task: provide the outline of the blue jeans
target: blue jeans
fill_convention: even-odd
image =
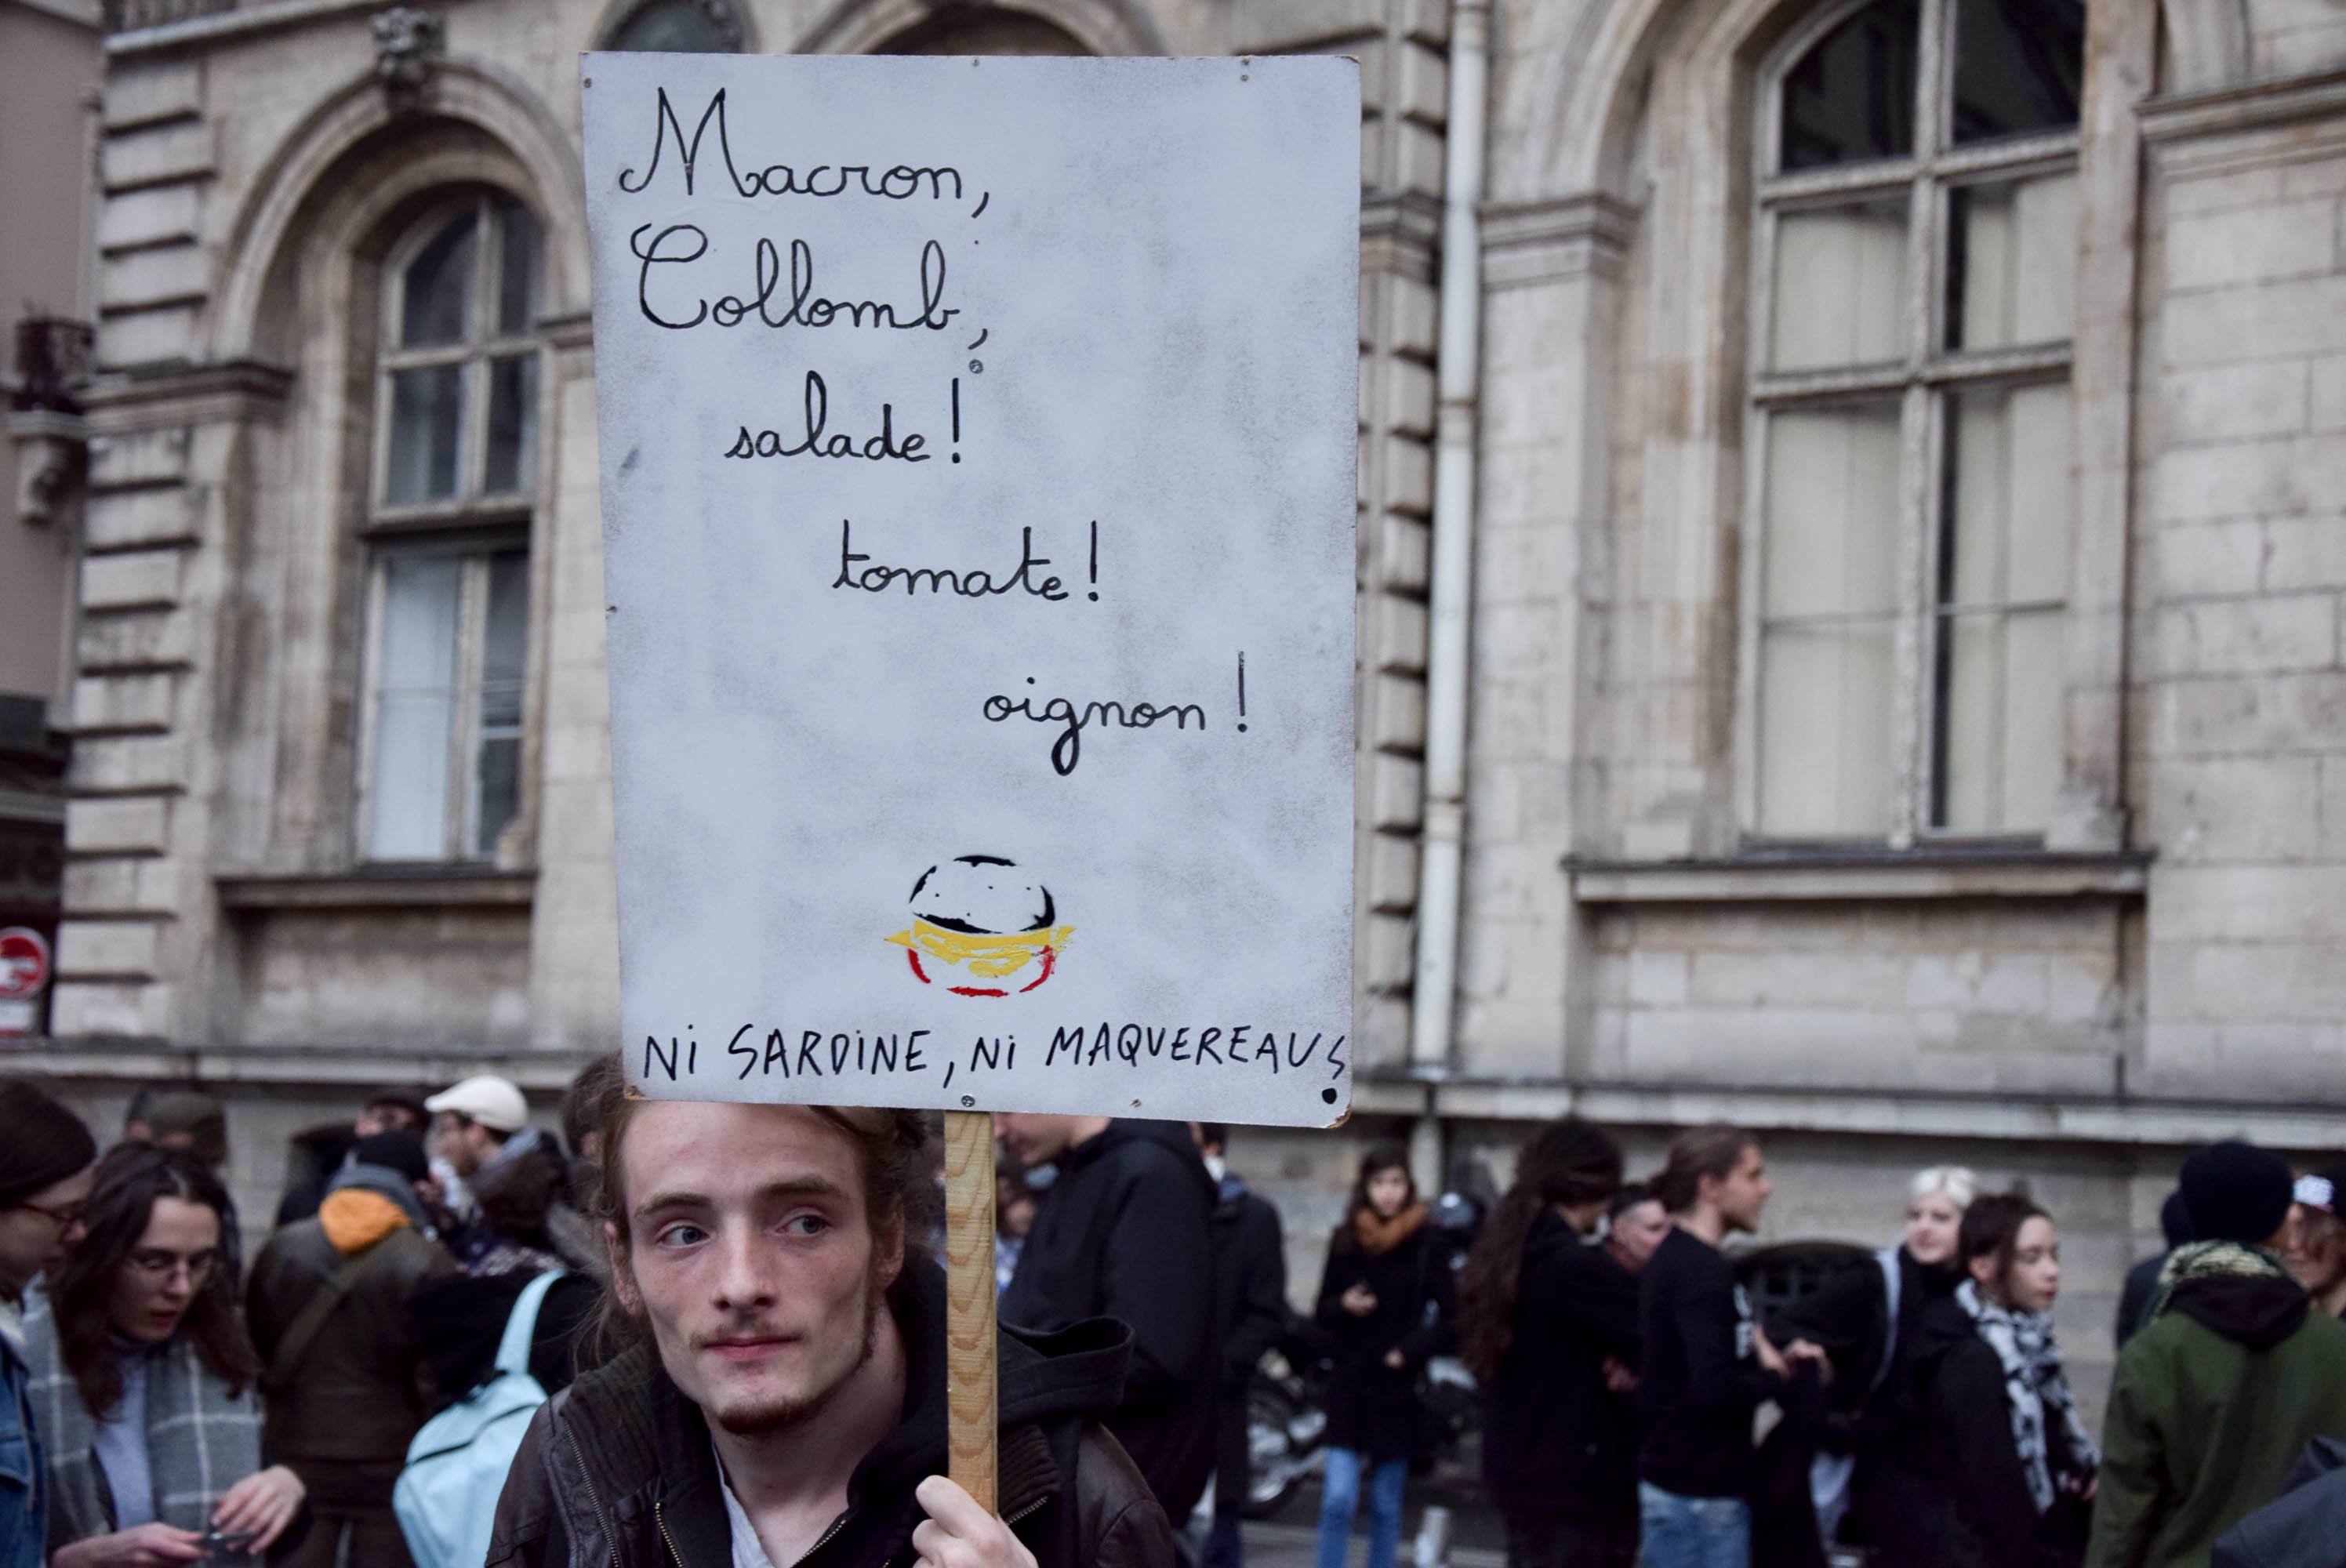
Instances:
[[[1344,1568],[1351,1525],[1358,1505],[1365,1456],[1354,1450],[1327,1448],[1316,1568]],[[1405,1458],[1377,1463],[1372,1475],[1370,1492],[1372,1525],[1367,1568],[1392,1568],[1397,1554],[1407,1469]]]
[[[1639,1487],[1643,1568],[1749,1568],[1750,1521],[1749,1504],[1740,1498],[1705,1498],[1679,1496],[1641,1481]]]

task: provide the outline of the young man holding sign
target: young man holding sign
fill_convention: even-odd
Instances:
[[[911,1112],[639,1100],[613,1097],[602,1124],[606,1185],[600,1206],[613,1263],[607,1323],[636,1344],[539,1410],[506,1482],[486,1568],[861,1568],[914,1561],[939,1568],[1167,1568],[1173,1561],[1170,1527],[1137,1469],[1095,1418],[1119,1400],[1129,1337],[1118,1325],[1092,1323],[1050,1337],[1004,1333],[1000,1341],[999,1519],[946,1478],[945,1281],[910,1240],[934,1196],[922,1121]]]

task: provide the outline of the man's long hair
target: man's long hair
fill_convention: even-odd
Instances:
[[[1617,1144],[1603,1131],[1577,1118],[1566,1118],[1541,1131],[1521,1152],[1515,1182],[1497,1205],[1469,1255],[1459,1284],[1462,1357],[1479,1380],[1489,1382],[1511,1346],[1525,1246],[1537,1216],[1556,1205],[1576,1205],[1609,1199],[1622,1185],[1623,1157]]]
[[[801,1106],[847,1136],[856,1148],[866,1215],[875,1239],[901,1234],[907,1266],[897,1274],[900,1287],[919,1255],[943,1197],[934,1178],[935,1113],[841,1106]],[[625,1187],[624,1145],[632,1120],[649,1101],[631,1091],[622,1076],[603,1086],[597,1125],[600,1133],[601,1176],[594,1195],[593,1217],[608,1226],[617,1240],[612,1277],[629,1266],[630,1236]],[[626,1309],[615,1283],[607,1279],[596,1329],[597,1347],[605,1359],[644,1339],[647,1330],[642,1319]]]
[[[110,1310],[114,1284],[148,1226],[158,1200],[166,1196],[210,1208],[220,1221],[220,1257],[194,1296],[173,1337],[191,1339],[201,1363],[236,1396],[259,1375],[260,1362],[238,1312],[237,1280],[225,1251],[230,1200],[220,1182],[198,1158],[185,1149],[127,1143],[109,1152],[97,1166],[92,1191],[80,1211],[88,1234],[60,1268],[48,1288],[61,1356],[92,1416],[101,1422],[113,1417],[124,1394]]]

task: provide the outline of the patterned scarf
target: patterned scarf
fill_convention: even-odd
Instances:
[[[2219,1240],[2187,1244],[2172,1250],[2159,1270],[2157,1298],[2151,1317],[2165,1312],[2176,1288],[2188,1280],[2210,1278],[2293,1278],[2282,1258],[2260,1246]]]
[[[2014,1446],[2037,1511],[2041,1513],[2052,1507],[2055,1495],[2053,1470],[2087,1476],[2098,1466],[2099,1453],[2076,1415],[2047,1317],[2005,1308],[1982,1296],[1975,1281],[1967,1279],[1958,1287],[1954,1298],[2001,1362]],[[2048,1447],[2048,1424],[2064,1451],[2056,1456]]]

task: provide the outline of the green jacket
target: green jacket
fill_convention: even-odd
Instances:
[[[2105,1423],[2103,1456],[2086,1568],[2206,1568],[2218,1536],[2273,1498],[2310,1439],[2322,1435],[2346,1439],[2346,1324],[2313,1310],[2304,1293],[2287,1278],[2200,1278],[2178,1287],[2168,1306],[2127,1343],[2119,1357]]]

